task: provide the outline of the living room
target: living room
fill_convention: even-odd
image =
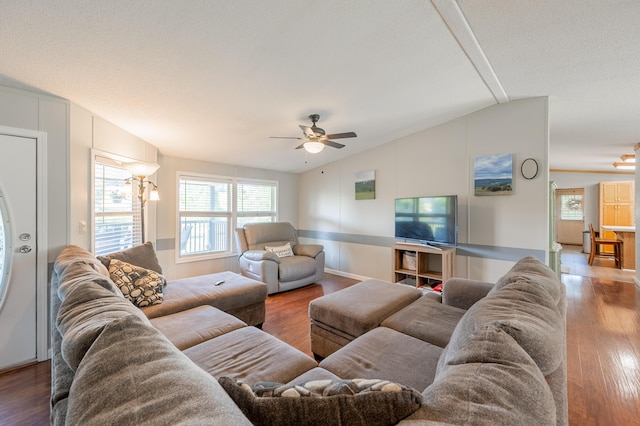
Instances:
[[[353,110],[336,108],[340,101],[326,99],[330,84],[318,83],[318,94],[281,111],[287,122],[265,124],[274,117],[262,118],[259,143],[244,146],[231,136],[232,132],[216,135],[209,129],[208,144],[223,147],[207,156],[175,154],[176,150],[190,140],[203,139],[202,134],[174,134],[166,126],[174,109],[189,101],[181,97],[160,116],[156,131],[143,130],[148,121],[136,128],[118,114],[91,100],[89,89],[80,99],[69,95],[67,89],[58,92],[40,80],[20,79],[20,72],[9,67],[0,69],[0,125],[47,133],[47,246],[44,254],[50,266],[64,246],[72,243],[91,250],[93,242],[92,215],[92,162],[97,153],[107,153],[131,160],[159,163],[160,167],[150,179],[159,186],[160,200],[146,203],[147,239],[153,241],[168,279],[228,270],[239,271],[234,250],[213,259],[185,262],[177,254],[180,239],[176,212],[178,172],[278,182],[277,219],[294,224],[304,242],[323,244],[327,253],[326,272],[358,280],[369,278],[391,280],[391,244],[394,240],[393,200],[398,197],[457,194],[459,201],[458,255],[456,259],[456,276],[493,281],[503,275],[517,259],[529,254],[549,263],[552,238],[549,234],[549,183],[561,167],[554,163],[554,144],[563,133],[555,133],[554,120],[563,114],[554,109],[556,92],[514,94],[509,102],[497,102],[492,96],[475,98],[461,110],[447,111],[448,104],[427,120],[424,116],[399,128],[394,122],[398,115],[412,116],[416,113],[400,110],[396,98],[389,108],[385,123],[396,127],[391,134],[375,126],[373,121],[385,122],[380,115],[366,121]],[[293,149],[298,142],[269,140],[273,135],[296,135],[304,117],[315,112],[321,112],[321,125],[333,131],[356,130],[359,138],[348,142],[342,157],[328,148],[316,155]],[[474,159],[499,154],[513,154],[513,192],[510,196],[482,197],[474,195]],[[615,141],[601,151],[602,162],[611,168],[610,149],[618,150],[617,156],[634,150],[633,125],[625,123],[626,134],[616,133]],[[353,177],[361,171],[375,171],[375,199],[356,200]],[[253,158],[262,156],[263,164],[248,165],[243,153],[229,159],[226,145],[236,142]],[[540,171],[533,180],[521,176],[520,167],[527,158],[536,159]],[[428,90],[416,87],[416,95],[408,98],[423,99],[450,95],[435,91],[432,84]],[[244,115],[256,115],[255,105],[226,118],[229,123],[241,121]],[[295,86],[299,95],[323,79],[306,78]],[[221,113],[219,104],[211,112],[195,115],[190,124]],[[293,167],[273,166],[280,155]],[[597,166],[577,166],[576,171],[595,171]],[[254,91],[263,83],[258,77],[249,85]],[[155,131],[163,134],[155,145],[152,137]],[[429,24],[440,19],[429,11]],[[231,93],[220,104],[233,104]],[[470,14],[476,6],[460,4]],[[597,135],[605,146],[611,141],[605,136]],[[375,129],[386,138],[382,141],[369,128]],[[465,93],[456,93],[456,100],[465,99]],[[455,40],[449,35],[447,46],[455,45]],[[344,78],[359,79],[346,71]],[[198,98],[194,92],[185,92],[187,97]],[[260,128],[260,122],[247,127]],[[276,87],[285,83],[271,82]]]

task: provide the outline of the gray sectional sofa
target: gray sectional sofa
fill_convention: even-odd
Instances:
[[[380,323],[357,328],[362,331],[320,362],[223,310],[242,312],[241,299],[219,297],[220,308],[213,306],[200,296],[178,291],[173,282],[165,288],[165,302],[142,310],[130,303],[114,284],[103,264],[83,249],[69,245],[57,258],[52,277],[52,377],[51,418],[53,424],[127,424],[146,425],[351,424],[566,424],[566,375],[565,370],[564,287],[547,267],[533,259],[524,259],[494,286],[478,282],[481,292],[456,291],[475,287],[473,282],[446,284],[442,302],[458,301],[464,305],[448,330],[441,329],[433,343],[423,340],[430,334],[418,330],[431,324],[426,312],[442,303],[438,298],[421,297],[387,314]],[[181,298],[180,309],[162,307],[172,296]],[[385,283],[391,291],[402,290],[400,285]],[[469,294],[485,295],[477,304]],[[421,319],[412,322],[406,318],[416,315]]]

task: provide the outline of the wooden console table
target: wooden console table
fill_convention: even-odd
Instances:
[[[440,249],[423,245],[415,244],[398,243],[392,246],[393,254],[392,258],[393,282],[408,281],[414,281],[417,288],[426,285],[433,285],[437,282],[443,283],[454,275],[456,249],[451,247],[443,247]],[[403,262],[403,258],[405,254],[415,258],[415,269],[409,268]]]

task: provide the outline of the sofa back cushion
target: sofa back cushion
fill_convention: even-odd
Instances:
[[[88,350],[107,324],[112,321],[123,317],[132,315],[137,316],[146,322],[146,317],[143,313],[120,294],[116,294],[105,288],[98,282],[92,280],[90,274],[86,274],[83,283],[73,286],[64,299],[60,304],[55,320],[55,324],[62,338],[61,347],[61,355],[72,370],[76,370]]]
[[[418,422],[426,420],[451,424],[498,425],[549,425],[556,424],[556,409],[552,392],[535,363],[522,347],[507,333],[500,326],[488,325],[475,330],[468,337],[466,345],[453,351],[444,351],[434,382],[424,390],[422,407],[406,420]]]
[[[264,250],[266,245],[271,246],[285,245],[288,241],[294,247],[298,242],[296,231],[290,223],[286,222],[272,222],[270,223],[253,223],[244,225],[244,236],[249,250]]]
[[[495,286],[491,289],[490,293],[498,291],[503,287],[516,281],[525,281],[536,287],[538,290],[546,292],[556,304],[560,301],[563,295],[558,277],[552,270],[533,256],[528,256],[521,259],[503,276],[496,282]]]
[[[564,319],[553,300],[547,295],[545,291],[541,291],[528,281],[516,281],[489,295],[472,306],[458,323],[449,343],[449,353],[454,353],[467,345],[470,338],[477,329],[492,325],[501,329],[511,336],[534,360],[545,376],[557,369],[564,360]]]
[[[195,365],[159,332],[137,315],[129,315],[109,323],[95,340],[78,367],[74,381],[71,387],[66,420],[68,424],[97,424],[165,425],[190,424],[251,425],[214,378]]]
[[[158,274],[162,274],[162,269],[160,265],[155,251],[151,242],[146,242],[146,243],[134,246],[128,249],[97,257],[104,265],[107,269],[108,268],[112,259],[116,259],[137,266],[157,272]]]

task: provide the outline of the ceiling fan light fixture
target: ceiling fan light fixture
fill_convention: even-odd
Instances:
[[[320,142],[314,141],[308,141],[303,144],[305,150],[310,153],[314,154],[319,153],[324,149],[324,144]]]
[[[635,170],[635,163],[627,162],[614,162],[613,165],[616,169],[623,170]]]
[[[620,157],[623,162],[628,163],[634,163],[636,162],[635,155],[633,154],[624,154]]]

